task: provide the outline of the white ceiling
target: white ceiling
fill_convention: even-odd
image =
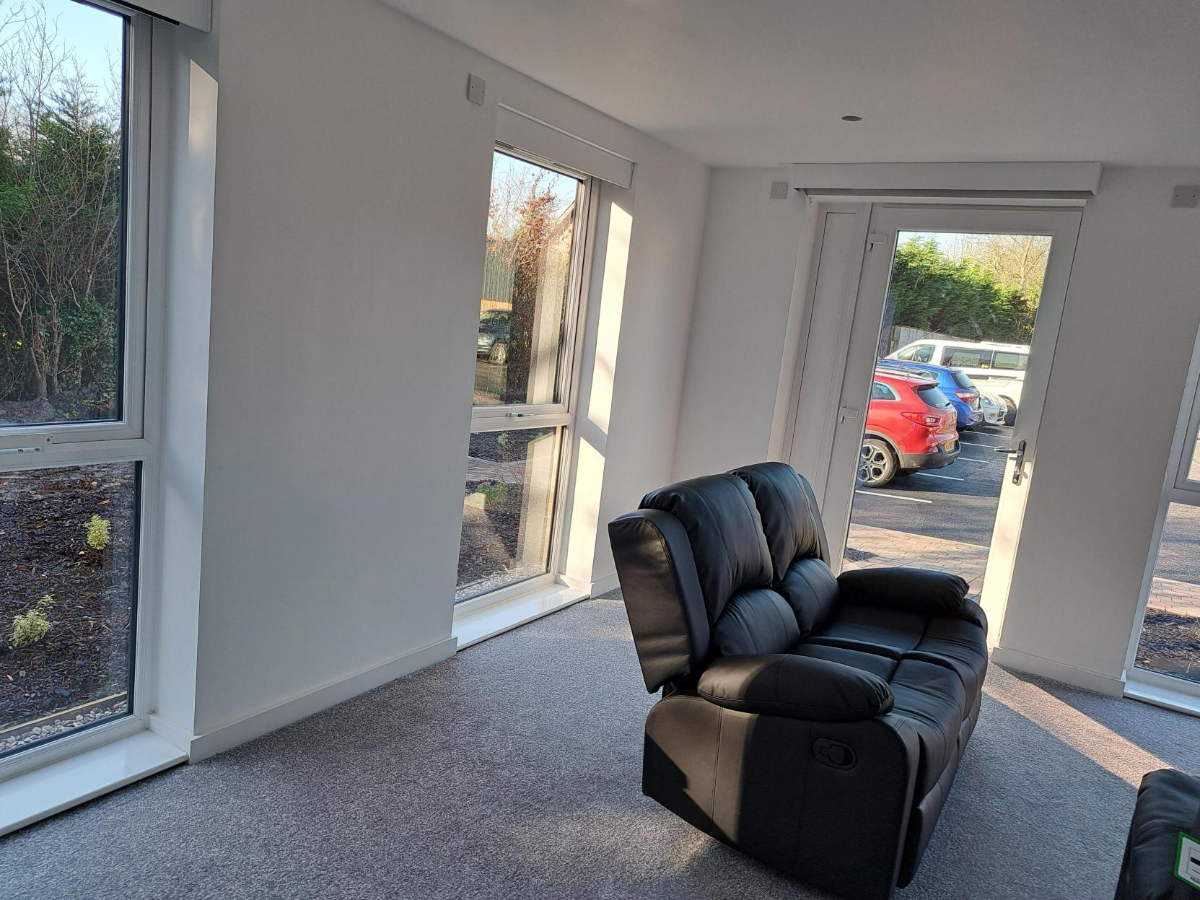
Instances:
[[[1112,163],[1200,164],[1200,0],[386,0],[389,4],[542,82],[713,164],[773,164],[786,162],[1096,160]],[[839,121],[844,113],[864,116],[860,124]]]

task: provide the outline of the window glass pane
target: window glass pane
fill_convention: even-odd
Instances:
[[[879,382],[874,382],[872,386],[871,400],[895,400],[896,396],[888,386]]]
[[[974,349],[950,347],[945,350],[942,363],[943,366],[977,368],[990,366],[991,352]]]
[[[914,350],[911,358],[915,361],[922,362],[929,362],[932,358],[934,347],[931,345],[922,345]]]
[[[471,434],[464,497],[456,602],[464,600],[547,572],[562,428],[544,428]]]
[[[1,473],[0,482],[0,756],[129,711],[131,688],[131,655],[137,542],[138,470],[136,462]]]
[[[1025,370],[1027,361],[1027,354],[1003,351],[995,351],[994,355],[993,368],[997,369],[1018,370]]]
[[[1136,666],[1152,671],[1200,683],[1200,508],[1182,504],[1170,504],[1160,541],[1150,594],[1136,657]]]
[[[919,386],[914,388],[915,393],[925,402],[931,407],[945,408],[951,406],[950,401],[940,389],[935,385]]]
[[[0,426],[115,420],[120,416],[123,297],[122,257],[124,244],[122,155],[124,19],[116,14],[67,0],[36,0],[16,7],[20,15],[0,16],[0,59],[3,94],[0,98],[0,259],[4,264],[0,285]]]
[[[1188,480],[1200,482],[1200,436],[1192,446],[1192,451],[1188,468]]]
[[[557,403],[559,373],[562,362],[566,304],[570,288],[575,213],[582,183],[573,177],[497,152],[494,157],[484,276],[476,350],[475,405]]]

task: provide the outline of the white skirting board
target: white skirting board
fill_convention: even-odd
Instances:
[[[591,596],[596,597],[620,587],[617,573],[614,572],[593,582],[591,590]]]
[[[1126,685],[1122,679],[1080,668],[1013,649],[997,646],[992,651],[991,659],[993,663],[1013,670],[1050,678],[1088,690],[1114,697],[1123,697]]]
[[[452,636],[435,643],[403,655],[275,706],[250,715],[193,738],[190,745],[189,761],[194,763],[305,718],[353,697],[453,656],[456,652],[457,640]]]

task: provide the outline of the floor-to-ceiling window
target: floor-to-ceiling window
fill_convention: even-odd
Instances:
[[[477,339],[471,437],[468,448],[456,600],[462,602],[500,591],[522,590],[552,578],[560,515],[563,456],[575,390],[573,358],[578,331],[586,223],[590,179],[547,162],[526,157],[511,149],[500,148],[494,153],[484,272]]]
[[[0,6],[0,354],[0,774],[95,727],[117,725],[135,713],[139,553],[152,447],[145,439],[145,243],[148,148],[148,33],[140,18],[68,0],[30,0]]]
[[[1143,585],[1143,615],[1130,652],[1128,678],[1155,686],[1200,695],[1200,433],[1200,391],[1196,390],[1200,373],[1200,346],[1198,342],[1179,420],[1157,522],[1156,537]]]

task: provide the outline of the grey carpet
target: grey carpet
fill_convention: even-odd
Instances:
[[[652,701],[642,688],[621,602],[609,597],[592,600],[465,651],[460,656],[195,766],[177,768],[0,840],[0,896],[30,900],[169,898],[552,898],[813,898],[813,893],[692,829],[639,794],[641,723]],[[1194,771],[1200,768],[1200,722],[1193,718],[992,669],[979,725],[917,878],[899,900],[942,898],[1111,898],[1138,779],[1145,770],[1166,764]]]

